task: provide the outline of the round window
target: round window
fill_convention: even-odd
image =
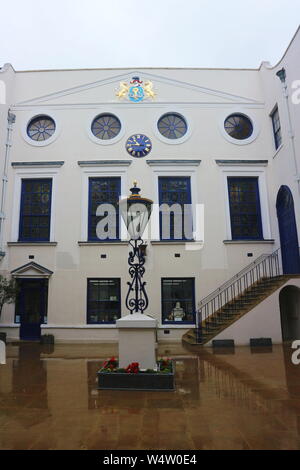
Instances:
[[[121,129],[121,124],[118,118],[111,114],[102,114],[94,119],[92,123],[91,128],[93,135],[98,138],[103,140],[107,140],[112,139],[118,135]]]
[[[169,113],[164,115],[159,119],[158,124],[158,129],[161,135],[169,139],[179,139],[185,135],[187,131],[187,124],[185,120],[181,115],[173,113]]]
[[[242,140],[249,138],[253,132],[253,126],[251,120],[247,116],[240,114],[232,114],[225,119],[224,126],[225,130],[229,136],[235,139]]]
[[[44,141],[49,139],[54,134],[56,126],[54,120],[50,117],[45,115],[43,116],[38,116],[32,119],[29,123],[27,127],[27,134],[32,140],[37,141]]]

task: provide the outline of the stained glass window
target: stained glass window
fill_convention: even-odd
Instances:
[[[19,236],[19,241],[49,241],[50,237],[51,200],[52,179],[23,179],[22,181],[20,213]]]
[[[42,142],[47,140],[54,134],[56,126],[54,120],[48,116],[39,116],[32,119],[29,123],[27,129],[27,133],[29,137],[33,140]]]
[[[228,184],[229,198],[232,236],[232,240],[243,239],[263,239],[259,194],[258,181],[258,177],[228,177]]]
[[[187,130],[187,124],[185,120],[181,115],[174,113],[169,113],[164,115],[159,119],[158,124],[158,129],[161,134],[165,137],[169,139],[178,139],[182,137],[186,134]]]
[[[95,118],[92,123],[91,128],[92,132],[94,136],[102,140],[107,140],[112,139],[118,135],[121,129],[121,124],[118,118],[111,114],[102,114]]]
[[[195,306],[194,291],[194,278],[162,278],[162,323],[194,323]]]
[[[121,178],[117,177],[97,177],[93,178],[89,178],[89,201],[88,240],[91,241],[111,241],[119,239],[119,205],[118,205],[120,194]],[[98,207],[103,204],[110,204],[112,212],[104,211],[103,215],[98,215],[96,214]],[[103,221],[104,219],[106,223],[101,224],[101,232],[96,230],[99,222]],[[104,237],[99,239],[99,235]]]
[[[253,132],[253,126],[250,120],[247,116],[240,114],[232,114],[226,118],[224,125],[226,131],[229,136],[235,139],[242,140],[249,138]]]
[[[88,279],[87,292],[87,324],[114,323],[121,315],[120,286],[120,278],[101,279],[97,278],[95,279]]]
[[[162,240],[189,240],[193,239],[192,226],[191,192],[190,187],[190,177],[159,177],[159,193],[160,215],[160,236]]]

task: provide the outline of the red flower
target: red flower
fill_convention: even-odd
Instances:
[[[104,362],[102,367],[105,369],[111,369],[111,370],[116,368],[117,366],[117,359],[116,361],[115,357],[113,357],[108,360]]]
[[[139,364],[138,362],[134,362],[130,364],[129,364],[126,369],[126,373],[138,373],[139,371]]]

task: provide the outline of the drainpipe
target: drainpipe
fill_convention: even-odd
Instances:
[[[13,129],[13,125],[15,122],[16,116],[8,110],[8,115],[7,119],[8,123],[7,126],[7,136],[5,146],[6,146],[4,164],[2,176],[2,183],[0,201],[0,262],[4,258],[5,254],[3,244],[3,229],[5,217],[5,204],[7,184],[8,179],[7,174],[10,151],[12,144],[11,140]]]
[[[294,137],[295,137],[292,124],[291,114],[290,112],[288,89],[286,81],[286,72],[284,68],[281,68],[276,74],[279,78],[282,84],[283,94],[285,99],[288,119],[288,131],[291,142],[292,151],[294,162],[295,171],[295,175],[298,186],[298,191],[300,197],[300,176],[299,172],[297,159],[296,152]]]

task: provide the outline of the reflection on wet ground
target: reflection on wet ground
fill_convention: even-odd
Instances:
[[[275,346],[266,350],[243,347],[230,351],[219,351],[215,353],[209,349],[186,351],[181,344],[160,345],[158,355],[173,357],[176,362],[176,392],[145,392],[97,391],[96,373],[102,360],[117,353],[117,346],[112,344],[99,345],[41,345],[33,343],[16,343],[7,346],[7,364],[0,366],[0,449],[213,449],[300,449],[300,366],[293,365],[291,361],[292,350],[287,346]]]

